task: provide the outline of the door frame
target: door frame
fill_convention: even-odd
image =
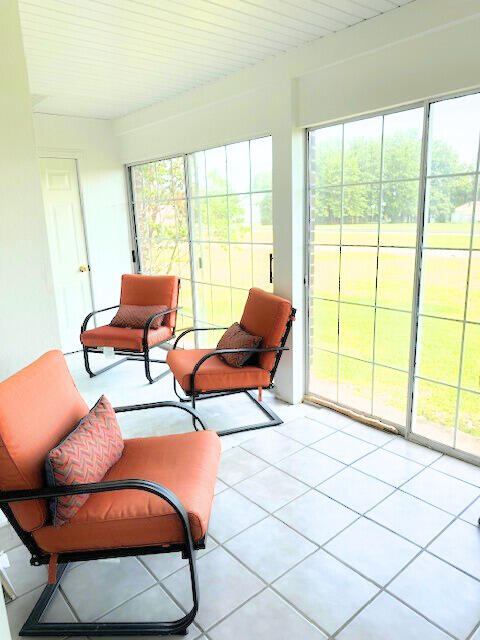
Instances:
[[[92,311],[96,308],[92,276],[91,263],[86,221],[83,194],[79,168],[79,161],[84,153],[80,150],[76,149],[68,149],[45,147],[40,147],[37,151],[37,157],[39,164],[42,159],[74,160],[74,164],[78,190],[81,220],[88,267],[88,278]],[[80,348],[72,352],[65,352],[65,354],[78,352],[82,349]],[[97,326],[97,321],[95,317],[93,317],[94,326]],[[46,216],[45,210],[43,215]]]
[[[353,414],[358,421],[371,425],[372,421],[380,425],[392,426],[407,440],[433,449],[461,460],[480,466],[480,457],[418,434],[412,430],[413,414],[415,407],[415,373],[417,364],[419,311],[421,290],[421,275],[423,252],[423,242],[426,195],[430,110],[433,103],[480,93],[480,86],[466,90],[453,91],[424,98],[394,107],[379,109],[356,116],[329,121],[325,123],[305,128],[306,143],[305,212],[304,280],[305,284],[305,390],[304,399],[308,402],[325,406],[337,411]],[[311,220],[310,207],[309,135],[311,131],[351,122],[355,122],[377,116],[383,116],[420,107],[424,108],[421,150],[421,161],[419,179],[417,234],[415,250],[415,263],[410,335],[411,341],[409,358],[406,426],[399,425],[386,419],[382,419],[340,403],[328,400],[309,392],[310,367],[310,339],[311,325],[310,302],[310,259],[309,244]],[[480,179],[475,188],[480,185]]]

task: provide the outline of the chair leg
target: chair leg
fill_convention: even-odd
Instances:
[[[186,396],[183,396],[178,393],[176,381],[175,376],[173,376],[173,389],[175,394],[179,400],[181,402],[186,403],[191,402],[191,398]]]
[[[195,410],[196,403],[195,402],[195,395],[194,393],[192,394],[191,403],[192,409]],[[194,429],[197,430],[198,430],[196,424],[196,417],[192,415],[192,424]]]
[[[88,350],[84,345],[83,350],[85,368],[90,378],[94,377],[111,369],[119,365],[128,360],[129,358],[125,357],[95,372],[93,372],[90,366],[89,357],[89,352]]]
[[[283,420],[269,407],[267,403],[262,400],[258,400],[255,396],[255,392],[248,390],[238,390],[231,393],[245,393],[249,398],[263,413],[268,418],[265,421],[254,424],[246,425],[242,425],[218,431],[217,432],[218,436],[229,435],[244,431],[254,430],[269,427],[277,426],[283,423]],[[181,402],[190,402],[194,410],[197,402],[205,399],[230,395],[229,392],[217,392],[208,394],[193,394],[185,398],[180,396],[177,391],[174,378],[174,388],[177,396]],[[195,419],[192,415],[192,421],[195,428]]]
[[[193,622],[198,609],[199,600],[198,589],[198,581],[195,560],[195,552],[193,547],[187,550],[193,601],[193,606],[189,613],[177,620],[166,622],[124,622],[56,623],[40,622],[45,611],[51,602],[60,583],[62,577],[68,565],[59,563],[57,583],[46,586],[18,635],[30,637],[42,636],[79,637],[144,636],[177,635],[184,635],[188,632],[188,628]]]
[[[264,414],[268,418],[266,421],[249,425],[243,425],[236,427],[222,430],[217,432],[219,436],[228,435],[239,432],[259,429],[269,427],[277,426],[283,424],[283,420],[262,400],[257,399],[254,392],[245,389],[245,393]]]
[[[169,368],[164,372],[155,377],[152,377],[151,372],[150,366],[151,362],[164,363],[166,364],[166,360],[151,360],[150,355],[150,347],[147,347],[144,351],[144,356],[145,374],[150,384],[152,384],[169,374]]]

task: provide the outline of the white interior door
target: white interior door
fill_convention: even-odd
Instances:
[[[43,193],[50,250],[62,347],[63,352],[70,352],[81,348],[79,337],[81,324],[84,318],[92,309],[92,300],[88,262],[75,159],[41,158],[40,163]]]

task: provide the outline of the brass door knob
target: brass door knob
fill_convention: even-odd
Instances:
[[[84,265],[82,265],[79,267],[79,271],[81,272],[85,272],[88,271],[88,266]]]

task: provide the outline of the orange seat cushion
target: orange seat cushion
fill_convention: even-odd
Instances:
[[[201,365],[195,377],[195,391],[202,391],[227,390],[231,389],[264,387],[270,385],[270,375],[268,371],[257,366],[247,365],[239,368],[230,366],[218,356],[212,356]],[[192,349],[188,350],[175,349],[168,351],[166,361],[176,379],[184,391],[190,391],[191,383],[191,374],[196,363],[206,354],[213,350]]]
[[[93,494],[70,521],[61,527],[46,526],[34,532],[35,540],[43,550],[50,553],[107,548],[175,544],[184,542],[183,530],[179,519],[172,507],[162,499],[148,492],[136,490],[123,490]],[[173,491],[187,510],[194,540],[199,541],[206,535],[213,498],[221,447],[219,437],[212,431],[197,432],[149,438],[138,438],[126,440],[123,455],[104,477],[104,481],[138,478],[156,482]]]
[[[249,333],[263,338],[260,346],[264,348],[279,346],[292,311],[292,306],[290,301],[258,288],[251,288],[247,300],[240,323],[241,327]],[[271,370],[275,364],[276,352],[259,354],[259,365],[265,369]]]
[[[119,349],[125,349],[139,351],[143,351],[143,329],[135,329],[115,327],[107,325],[84,331],[79,337],[83,345],[89,347],[113,347]],[[160,326],[159,329],[149,331],[148,336],[148,345],[151,347],[172,337],[172,329],[168,326]]]
[[[37,489],[45,486],[45,459],[49,451],[56,446],[73,430],[81,418],[89,412],[88,407],[76,388],[63,355],[59,350],[48,352],[28,366],[0,383],[0,490]],[[20,525],[27,531],[31,531],[44,525],[47,513],[45,500],[33,500],[10,505]]]

